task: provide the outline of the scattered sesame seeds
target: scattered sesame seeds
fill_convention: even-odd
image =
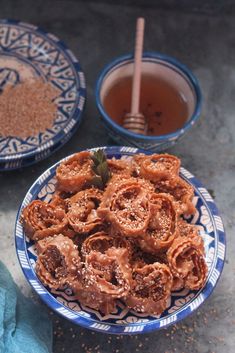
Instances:
[[[7,87],[0,96],[0,126],[1,136],[7,137],[8,136],[14,136],[24,138],[37,135],[40,132],[42,132],[51,127],[56,116],[57,107],[53,100],[58,93],[56,88],[53,87],[52,84],[44,82],[40,79],[34,79],[36,80],[25,81],[13,87]]]

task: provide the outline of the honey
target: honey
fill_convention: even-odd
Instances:
[[[188,118],[188,109],[187,102],[183,94],[172,85],[166,81],[148,74],[143,74],[141,81],[140,106],[140,111],[145,117],[147,121],[148,127],[147,135],[162,135],[171,133],[183,127]],[[120,125],[122,125],[125,114],[130,112],[132,81],[132,77],[128,76],[117,81],[110,89],[104,97],[103,104],[106,112],[114,121]]]

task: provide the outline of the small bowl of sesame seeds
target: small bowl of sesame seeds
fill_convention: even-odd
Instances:
[[[32,25],[13,20],[0,20],[0,27],[1,34],[0,43],[0,167],[0,171],[16,169],[35,163],[47,157],[69,140],[80,124],[85,101],[86,89],[84,76],[79,63],[73,54],[59,39],[37,27]]]
[[[51,289],[42,283],[36,272],[36,267],[38,255],[38,249],[34,241],[26,235],[22,222],[22,212],[29,204],[35,205],[39,203],[50,203],[55,194],[57,180],[56,171],[61,163],[71,160],[72,156],[57,163],[44,172],[34,183],[28,191],[19,209],[16,221],[15,234],[16,250],[21,267],[26,278],[31,285],[48,307],[74,323],[96,331],[111,334],[140,334],[167,327],[185,318],[197,309],[210,295],[216,286],[222,271],[225,258],[225,234],[222,220],[212,197],[199,181],[185,168],[181,167],[179,171],[180,178],[190,185],[193,191],[192,203],[194,208],[193,216],[185,216],[184,221],[198,229],[198,236],[202,238],[204,246],[203,254],[207,268],[205,281],[200,289],[190,289],[186,287],[172,291],[165,308],[161,314],[149,315],[143,312],[130,309],[122,300],[118,300],[116,308],[107,314],[86,305],[77,299],[70,287],[64,286],[63,288]],[[101,147],[108,160],[115,159],[131,163],[135,155],[141,153],[149,154],[136,148],[124,147]],[[54,202],[58,203],[58,199],[54,198]],[[98,149],[91,149],[92,153]],[[68,246],[71,241],[67,239]]]

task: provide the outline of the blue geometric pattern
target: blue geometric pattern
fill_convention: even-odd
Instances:
[[[17,254],[23,271],[27,279],[34,289],[48,306],[76,324],[98,331],[109,333],[124,334],[133,334],[142,333],[166,327],[184,318],[198,308],[212,292],[218,281],[220,275],[222,271],[225,257],[225,236],[223,224],[214,201],[208,192],[194,176],[182,167],[180,173],[182,177],[193,186],[195,194],[193,201],[196,207],[196,214],[188,220],[188,221],[198,226],[205,243],[206,261],[208,266],[208,275],[205,287],[197,291],[192,291],[185,289],[173,293],[168,303],[167,309],[162,315],[148,316],[127,309],[125,305],[120,301],[116,312],[105,316],[95,310],[83,306],[73,297],[70,289],[68,288],[62,291],[58,290],[51,291],[43,286],[38,279],[34,270],[36,256],[34,244],[26,238],[20,222],[20,216],[22,209],[33,200],[38,198],[42,200],[50,201],[52,195],[55,189],[55,170],[60,161],[49,169],[38,178],[27,193],[19,210],[16,221],[15,234]],[[134,153],[146,153],[144,151],[129,147],[103,147],[108,157],[130,159]]]
[[[60,40],[50,33],[47,33],[35,26],[17,21],[9,20],[0,20],[0,93],[8,85],[14,85],[22,81],[27,78],[31,79],[39,76],[44,80],[49,82],[57,89],[58,93],[56,101],[58,108],[56,117],[53,127],[42,133],[23,139],[11,137],[5,138],[0,137],[0,170],[16,169],[28,165],[35,163],[40,160],[45,158],[68,141],[77,128],[81,120],[81,114],[84,107],[86,92],[85,78],[78,61],[73,54]]]

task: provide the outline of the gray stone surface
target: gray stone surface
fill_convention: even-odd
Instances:
[[[150,334],[130,337],[110,337],[77,327],[65,320],[52,314],[54,325],[54,353],[96,352],[105,353],[115,352],[164,353],[233,353],[235,341],[234,330],[235,326],[234,305],[235,282],[234,278],[235,264],[234,220],[235,216],[235,124],[234,105],[235,83],[235,12],[228,7],[225,12],[190,12],[188,6],[186,12],[177,9],[169,11],[153,5],[153,0],[150,7],[144,6],[140,1],[140,7],[124,5],[129,2],[121,1],[121,5],[111,5],[109,0],[105,2],[75,1],[31,1],[0,1],[1,18],[16,18],[39,25],[58,36],[67,43],[80,60],[87,79],[87,102],[83,122],[78,132],[62,149],[46,160],[34,166],[17,171],[0,174],[0,258],[9,268],[15,280],[27,295],[32,295],[31,289],[24,278],[15,255],[14,240],[14,225],[17,209],[29,186],[46,168],[68,154],[89,147],[112,144],[101,126],[95,106],[94,87],[97,76],[103,65],[117,56],[130,52],[133,45],[133,35],[136,16],[143,15],[147,20],[146,28],[145,49],[158,51],[174,56],[191,68],[200,80],[204,99],[203,113],[199,123],[170,151],[182,158],[183,165],[191,171],[210,189],[214,191],[215,198],[224,220],[227,232],[227,258],[223,274],[215,291],[198,312],[189,317],[175,327]]]

